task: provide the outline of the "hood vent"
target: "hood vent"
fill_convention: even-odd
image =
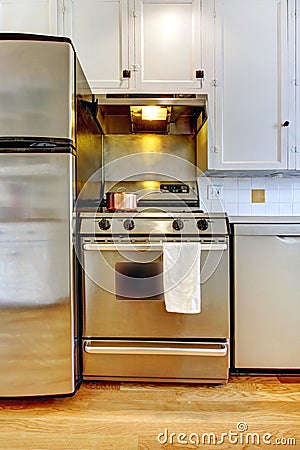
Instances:
[[[115,96],[97,97],[98,105],[97,118],[100,124],[104,134],[176,134],[196,134],[206,119],[206,96],[196,97],[149,97]]]
[[[130,106],[130,114],[132,131],[134,134],[141,133],[148,133],[169,134],[169,127],[171,116],[172,106],[145,105],[143,106]]]

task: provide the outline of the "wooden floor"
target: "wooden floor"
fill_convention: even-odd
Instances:
[[[276,448],[300,449],[300,378],[256,377],[232,377],[227,385],[220,386],[200,385],[84,382],[74,397],[13,400],[0,400],[0,448],[8,450],[25,449],[111,450],[202,449],[241,449]],[[222,433],[228,433],[222,439]],[[207,444],[201,444],[203,438]],[[212,433],[209,437],[204,433]]]

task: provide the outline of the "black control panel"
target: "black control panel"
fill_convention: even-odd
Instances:
[[[165,183],[160,185],[160,189],[162,192],[177,193],[182,194],[180,193],[185,194],[189,193],[189,186],[185,184],[180,184],[176,183],[176,184]]]

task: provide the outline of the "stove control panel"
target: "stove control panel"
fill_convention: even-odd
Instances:
[[[89,234],[99,234],[121,235],[125,234],[154,235],[172,235],[177,236],[186,235],[224,235],[228,234],[227,222],[225,216],[217,213],[211,215],[200,213],[185,213],[175,214],[177,213],[157,214],[155,212],[143,213],[138,212],[136,213],[120,213],[114,214],[110,213],[91,215],[82,212],[81,217],[80,233]]]
[[[189,186],[186,184],[175,184],[163,183],[165,184],[161,184],[160,187],[161,192],[175,193],[182,194],[188,194],[189,192]]]

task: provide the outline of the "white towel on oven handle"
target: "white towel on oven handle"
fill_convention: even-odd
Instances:
[[[165,304],[166,310],[170,312],[192,314],[201,313],[200,263],[201,253],[201,244],[192,242],[163,242],[163,277]]]

